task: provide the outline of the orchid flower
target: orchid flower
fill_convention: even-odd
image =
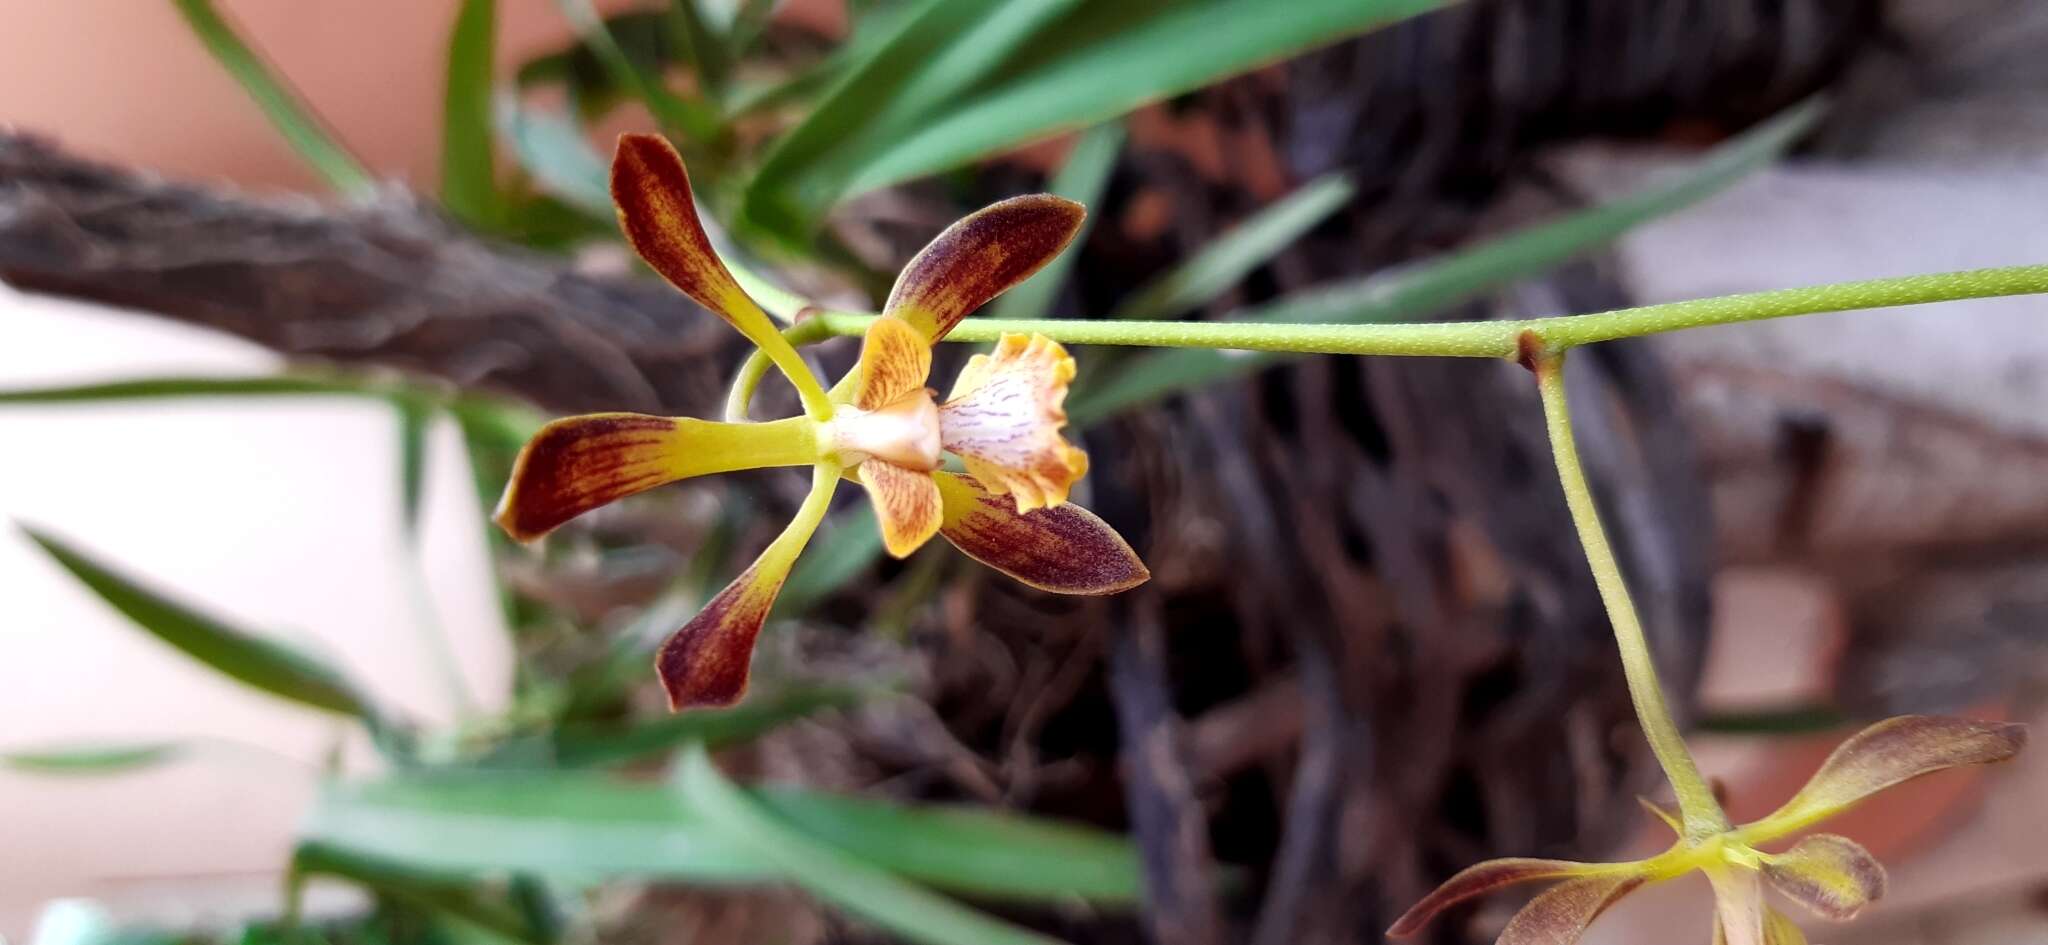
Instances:
[[[1832,834],[1810,834],[1780,853],[1767,853],[1758,846],[1785,838],[1845,810],[1871,794],[1924,774],[1961,765],[2001,762],[2016,756],[2026,740],[2023,725],[1926,716],[1903,716],[1875,724],[1841,744],[1806,785],[1785,806],[1753,823],[1687,837],[1677,814],[1646,800],[1643,804],[1681,836],[1668,851],[1647,859],[1614,864],[1520,858],[1498,859],[1475,865],[1453,876],[1404,914],[1387,933],[1397,939],[1412,935],[1448,906],[1517,883],[1557,879],[1559,884],[1534,898],[1507,923],[1495,945],[1571,945],[1602,912],[1630,891],[1699,870],[1709,878],[1716,901],[1715,945],[1806,945],[1802,930],[1763,900],[1764,882],[1821,917],[1846,921],[1884,893],[1886,872],[1870,853],[1852,840]]]
[[[1063,401],[1076,366],[1060,345],[1042,336],[1005,335],[992,352],[971,358],[942,404],[926,386],[934,346],[965,316],[1044,266],[1071,242],[1086,213],[1079,204],[1049,195],[1024,195],[996,203],[948,227],[907,265],[865,336],[858,363],[832,391],[825,390],[795,350],[717,256],[697,214],[685,165],[662,137],[628,134],[619,140],[610,183],[623,231],[638,254],[676,288],[738,329],[792,382],[804,402],[805,415],[767,422],[720,422],[607,412],[559,419],[541,429],[519,455],[495,519],[515,540],[534,540],[580,513],[669,482],[710,473],[778,466],[812,466],[812,487],[792,520],[751,565],[661,646],[655,663],[673,708],[731,704],[744,693],[755,640],[798,555],[822,519],[839,478],[858,480],[874,503],[885,548],[902,558],[940,534],[966,554],[1033,587],[1060,593],[1099,595],[1126,590],[1147,580],[1150,573],[1125,541],[1099,518],[1065,500],[1087,468],[1086,454],[1065,442]],[[945,452],[961,460],[965,475],[940,468]]]

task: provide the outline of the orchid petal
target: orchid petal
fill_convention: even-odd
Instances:
[[[1044,193],[1010,198],[991,205],[952,224],[912,259],[897,279],[882,314],[899,316],[933,343],[943,338],[962,318],[1025,279],[1056,257],[1073,240],[1085,217],[1085,208],[1072,201]]]
[[[1056,593],[1087,595],[1110,595],[1136,586],[1151,578],[1148,569],[1121,536],[1095,515],[1071,503],[1020,514],[1008,498],[994,494],[969,476],[940,472],[932,474],[944,502],[940,533],[969,556],[1032,587]]]
[[[1526,858],[1502,858],[1479,863],[1456,874],[1415,904],[1389,928],[1387,935],[1398,938],[1408,937],[1419,931],[1445,909],[1462,902],[1516,884],[1544,880],[1584,876],[1612,868],[1571,861]]]
[[[841,470],[834,464],[821,463],[814,469],[812,489],[787,527],[742,574],[717,594],[691,620],[667,639],[656,656],[656,667],[673,709],[729,705],[739,700],[746,689],[754,643],[795,560],[825,514]]]
[[[657,135],[621,134],[611,170],[611,191],[624,235],[641,258],[684,294],[727,321],[761,349],[802,390],[818,390],[817,381],[772,320],[740,286],[716,252],[697,213],[688,174],[682,158],[667,140]]]
[[[991,353],[975,355],[962,370],[950,398],[938,409],[941,447],[960,457],[969,472],[993,492],[1013,495],[1018,513],[1061,504],[1087,468],[1087,454],[1071,446],[1058,431],[1067,422],[1063,402],[1076,369],[1073,360],[1060,345],[1041,335],[1005,334]]]
[[[1775,812],[1741,830],[1751,841],[1761,841],[1784,835],[1837,814],[1871,794],[1921,775],[1963,765],[2002,762],[2015,756],[2026,742],[2026,729],[2020,724],[1928,716],[1902,716],[1871,725],[1839,746],[1797,795]]]
[[[878,410],[909,394],[923,389],[930,373],[932,357],[929,343],[921,333],[899,318],[882,316],[871,323],[865,335],[857,371],[860,377],[853,401],[854,405],[864,410]]]
[[[943,510],[941,496],[932,474],[903,467],[878,458],[870,458],[859,466],[859,477],[875,508],[886,550],[894,557],[903,558],[918,549],[940,529]]]
[[[1617,872],[1582,877],[1565,882],[1535,897],[1509,921],[1496,941],[1496,945],[1570,945],[1578,941],[1588,926],[1616,901],[1643,884],[1646,878],[1637,872]]]
[[[1803,931],[1787,917],[1777,910],[1765,906],[1762,924],[1762,940],[1765,945],[1807,945],[1807,939]],[[1717,919],[1714,930],[1713,945],[1726,945],[1727,939]]]
[[[811,422],[803,418],[756,424],[734,424],[629,413],[603,413],[563,418],[545,425],[521,450],[494,518],[513,539],[530,542],[583,512],[672,481],[712,473],[773,466],[808,465],[816,459]]]
[[[1765,945],[1769,924],[1767,916],[1770,911],[1764,901],[1761,884],[1757,872],[1749,868],[1719,865],[1703,868],[1713,888],[1716,911],[1715,940],[1726,945]]]
[[[1837,835],[1819,834],[1805,838],[1785,853],[1769,858],[1762,867],[1763,874],[1778,891],[1824,918],[1839,921],[1851,919],[1870,902],[1881,897],[1886,889],[1886,870],[1868,851],[1853,841]]]

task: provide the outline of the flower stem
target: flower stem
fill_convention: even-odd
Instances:
[[[1698,840],[1729,829],[1730,824],[1700,772],[1668,708],[1638,615],[1601,521],[1578,455],[1567,403],[1561,352],[1542,351],[1533,358],[1550,440],[1564,494],[1616,638],[1634,707],[1646,737],[1675,792],[1687,838]]]
[[[1818,313],[1898,306],[1972,298],[2048,293],[2048,263],[1839,283],[1658,304],[1601,313],[1499,321],[1404,324],[1307,324],[1242,322],[1129,321],[971,318],[962,321],[945,340],[964,342],[992,342],[1007,333],[1039,333],[1063,343],[1166,347],[1191,347],[1329,354],[1517,358],[1519,339],[1529,334],[1547,351],[1560,352],[1584,344],[1690,328]],[[874,315],[841,311],[823,311],[814,316],[832,336],[862,335]]]

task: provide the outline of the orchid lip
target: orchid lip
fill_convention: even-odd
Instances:
[[[939,469],[942,449],[938,406],[930,389],[919,389],[908,392],[891,403],[874,410],[865,410],[849,404],[838,405],[829,424],[829,435],[820,438],[837,456],[840,463],[850,468],[871,457],[921,472]]]

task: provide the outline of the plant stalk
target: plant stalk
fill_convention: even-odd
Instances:
[[[1649,744],[1673,787],[1687,839],[1699,840],[1730,829],[1729,821],[1700,772],[1668,708],[1651,653],[1635,607],[1601,521],[1578,454],[1566,399],[1563,353],[1543,351],[1533,357],[1532,369],[1537,376],[1548,432],[1561,485],[1588,562],[1613,629],[1634,707]]]

